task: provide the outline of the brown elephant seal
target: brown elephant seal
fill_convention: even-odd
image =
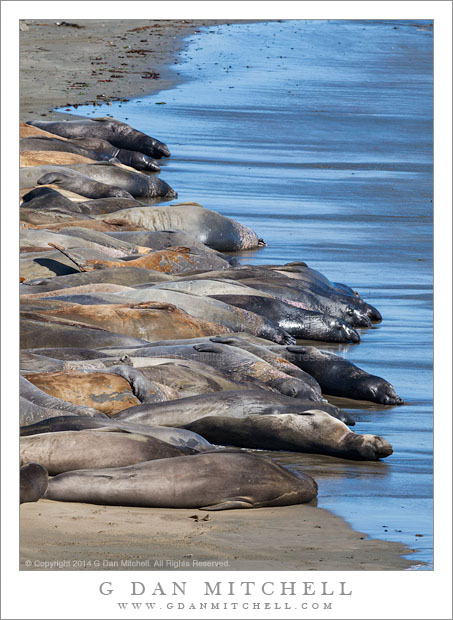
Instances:
[[[368,373],[347,360],[334,354],[319,350],[315,347],[303,346],[289,346],[287,350],[289,354],[288,359],[314,377],[321,386],[323,393],[334,396],[369,401],[385,405],[403,405],[404,401],[397,395],[393,386],[382,378]]]
[[[38,121],[40,120],[29,121],[27,124],[45,131],[50,135],[55,134],[69,139],[88,138],[99,138],[107,141],[117,147],[136,151],[157,159],[171,156],[168,148],[164,143],[141,132],[131,127],[127,124],[113,119],[105,118],[97,119],[84,119],[69,121]]]
[[[323,411],[314,409],[306,411],[302,414],[250,415],[243,418],[235,418],[228,415],[222,416],[205,416],[196,421],[183,425],[183,427],[202,434],[211,442],[257,449],[324,454],[346,459],[375,461],[389,456],[393,451],[391,446],[386,440],[379,436],[366,434],[362,435],[353,432],[342,422]]]
[[[46,495],[47,499],[108,505],[138,506],[168,508],[199,508],[207,510],[219,510],[239,508],[255,508],[267,506],[278,506],[309,502],[317,496],[317,483],[309,476],[289,471],[267,458],[252,454],[220,452],[155,460],[126,467],[96,470],[83,470],[61,474],[51,479]]]
[[[82,327],[92,327],[107,330],[116,335],[128,336],[134,338],[142,338],[148,341],[152,341],[158,337],[178,337],[182,338],[220,334],[227,332],[226,328],[219,324],[194,318],[185,312],[170,304],[149,302],[133,304],[103,304],[86,306],[75,304],[61,309],[51,310],[41,310],[35,313],[31,312],[22,312],[23,319],[52,322]],[[41,345],[24,344],[22,348],[30,348]],[[62,341],[69,346],[74,346],[68,341]]]
[[[68,431],[38,434],[20,439],[20,465],[37,462],[45,467],[51,476],[65,472],[83,469],[98,469],[114,467],[121,467],[155,459],[168,458],[184,455],[186,452],[157,438],[136,434],[117,432],[113,429],[106,428],[101,430]]]
[[[92,429],[110,428],[122,432],[143,435],[149,437],[154,437],[166,443],[181,449],[187,453],[209,451],[215,450],[215,446],[199,435],[188,430],[172,427],[154,426],[130,423],[111,419],[103,419],[96,417],[91,418],[71,415],[73,416],[60,416],[48,418],[32,424],[21,426],[19,436],[24,437],[45,433],[53,433],[65,431],[78,431]]]
[[[38,388],[50,395],[75,404],[90,407],[108,415],[112,415],[124,409],[140,404],[140,400],[133,394],[130,384],[122,377],[106,372],[87,373],[82,371],[66,371],[27,374],[26,378]]]
[[[94,417],[100,417],[107,419],[105,415],[92,408],[71,403],[50,395],[41,390],[21,375],[20,380],[20,396],[19,400],[20,410],[20,421],[21,425],[28,425],[51,417],[72,415]]]
[[[44,496],[48,487],[48,473],[42,465],[35,463],[28,463],[20,468],[20,504],[28,502],[36,502]]]

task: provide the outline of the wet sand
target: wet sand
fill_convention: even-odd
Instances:
[[[196,560],[229,561],[229,566],[218,567],[219,570],[401,570],[409,567],[411,562],[401,557],[412,552],[402,544],[369,539],[350,528],[344,520],[324,510],[308,505],[208,513],[195,510],[172,510],[93,506],[42,501],[21,506],[21,569],[30,570],[46,569],[39,562],[70,561],[67,570],[95,570],[94,561],[100,561],[100,569],[124,570],[129,567],[117,565],[105,566],[104,561],[169,559],[190,562]],[[52,107],[115,100],[146,94],[170,87],[177,77],[165,68],[175,62],[184,46],[183,38],[209,22],[159,22],[157,27],[131,32],[137,27],[154,26],[158,22],[147,20],[77,21],[83,28],[55,25],[55,20],[25,20],[28,30],[21,32],[21,121],[42,116],[49,119],[63,116],[51,111]],[[211,520],[197,522],[189,517],[210,514]],[[143,566],[147,570],[161,570],[172,566]],[[159,79],[141,78],[152,73],[160,73]],[[121,78],[109,76],[119,75],[119,66],[127,69]],[[147,49],[146,53],[127,53],[128,50]],[[215,571],[216,566],[199,566]],[[139,570],[139,566],[130,565],[130,569]],[[182,566],[185,570],[198,568]],[[93,565],[85,566],[90,559]]]

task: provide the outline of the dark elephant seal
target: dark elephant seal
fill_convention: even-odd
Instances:
[[[349,414],[328,403],[314,403],[308,400],[296,399],[277,393],[256,389],[247,390],[229,390],[203,394],[174,401],[138,405],[124,410],[113,416],[113,419],[141,424],[151,424],[169,426],[183,427],[206,416],[228,416],[236,418],[242,418],[251,415],[264,415],[301,414],[316,407],[334,417],[347,423],[354,422]]]
[[[170,458],[183,455],[187,452],[153,437],[136,434],[117,432],[112,429],[100,430],[68,431],[39,434],[27,437],[22,437],[20,441],[20,461],[21,465],[38,462],[45,467],[51,476],[65,472],[83,469],[98,469],[114,467],[121,467],[155,459]]]
[[[382,437],[366,434],[362,435],[354,433],[342,422],[323,411],[314,409],[306,411],[302,414],[252,415],[241,418],[235,418],[228,415],[222,416],[206,416],[182,427],[201,433],[210,441],[237,446],[258,449],[324,454],[352,460],[377,460],[390,456],[393,451],[391,445]]]
[[[370,374],[343,358],[334,354],[318,350],[314,347],[304,346],[291,346],[287,348],[289,355],[288,359],[314,377],[321,386],[323,393],[352,399],[369,401],[385,405],[401,405],[405,402],[397,395],[393,386],[382,378]]]
[[[207,510],[220,510],[236,508],[252,508],[287,505],[309,502],[317,496],[317,484],[310,476],[291,472],[267,458],[252,454],[219,452],[157,460],[121,468],[86,470],[61,474],[51,479],[46,495],[47,499],[108,505],[138,506],[168,508],[199,508]]]
[[[245,309],[258,314],[275,323],[297,339],[316,340],[331,342],[348,342],[359,343],[360,339],[359,333],[343,320],[321,313],[301,309],[278,299],[258,296],[238,295],[214,295],[212,297],[225,303]]]
[[[158,140],[134,129],[125,123],[113,119],[103,118],[97,119],[85,119],[69,121],[41,121],[37,120],[28,122],[29,125],[39,128],[53,134],[72,139],[83,138],[99,138],[107,141],[115,146],[140,152],[153,158],[159,159],[163,157],[169,157],[170,153],[167,146]]]
[[[21,188],[31,188],[37,185],[47,185],[52,184],[79,195],[91,198],[113,197],[132,198],[132,195],[127,191],[117,186],[97,181],[79,172],[77,172],[66,166],[59,166],[46,165],[23,168],[20,169],[20,184]]]
[[[91,163],[68,164],[67,168],[93,179],[98,182],[122,188],[134,197],[147,198],[154,198],[158,197],[168,199],[177,198],[177,194],[166,182],[154,175],[148,175],[122,167],[110,162],[97,162]]]
[[[35,137],[23,138],[20,142],[20,149],[26,151],[59,151],[77,154],[94,160],[103,161],[117,161],[129,166],[137,170],[144,170],[156,172],[160,172],[160,167],[156,160],[142,153],[125,149],[120,149],[114,146],[105,140],[97,138],[89,138],[72,140],[63,140],[58,138],[40,137]]]
[[[39,464],[35,463],[29,463],[20,468],[20,504],[28,502],[36,502],[44,496],[48,487],[48,474],[45,468]]]
[[[143,206],[133,198],[123,198],[111,197],[80,201],[71,200],[53,188],[47,187],[37,187],[22,196],[21,209],[53,210],[76,214],[79,218],[118,211],[124,209]]]
[[[200,435],[188,430],[171,427],[165,427],[136,424],[118,420],[82,417],[73,415],[69,416],[61,416],[48,418],[32,424],[21,426],[20,431],[20,437],[26,437],[37,434],[67,431],[75,431],[106,428],[128,433],[143,435],[149,437],[153,437],[182,450],[189,454],[195,452],[211,451],[216,448]]]

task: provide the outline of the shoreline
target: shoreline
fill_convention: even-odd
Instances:
[[[150,546],[154,555],[176,560],[198,553],[202,561],[229,559],[237,563],[226,570],[402,570],[415,563],[401,556],[415,552],[403,544],[368,538],[352,529],[345,520],[326,510],[307,505],[259,509],[251,511],[235,510],[215,513],[209,522],[201,523],[189,518],[195,514],[210,514],[194,510],[168,510],[70,504],[42,500],[35,504],[26,504],[21,507],[21,570],[25,561],[83,560],[88,546],[97,559],[147,559]],[[51,108],[89,104],[149,95],[172,87],[178,82],[177,73],[169,69],[185,46],[184,39],[202,27],[228,23],[240,20],[190,20],[178,22],[166,20],[144,20],[76,20],[82,28],[56,25],[56,20],[24,20],[28,30],[21,32],[20,121],[41,117],[45,120],[77,117],[76,108],[70,108],[64,115]],[[141,73],[139,88],[137,77]],[[146,77],[159,74],[159,78]]]
[[[59,20],[21,20],[24,30],[20,32],[20,122],[40,117],[44,120],[67,119],[69,115],[77,118],[77,106],[101,104],[151,95],[171,88],[179,81],[177,72],[170,69],[171,65],[177,65],[180,52],[186,47],[185,39],[202,27],[239,22],[248,23],[248,20],[81,20],[66,23],[79,26],[58,26]],[[68,107],[67,113],[54,112],[54,108]]]

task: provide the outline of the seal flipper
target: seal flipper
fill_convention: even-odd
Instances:
[[[236,498],[228,498],[216,504],[208,506],[200,507],[200,510],[214,511],[221,510],[233,509],[254,508],[253,504],[245,498],[238,497]]]

